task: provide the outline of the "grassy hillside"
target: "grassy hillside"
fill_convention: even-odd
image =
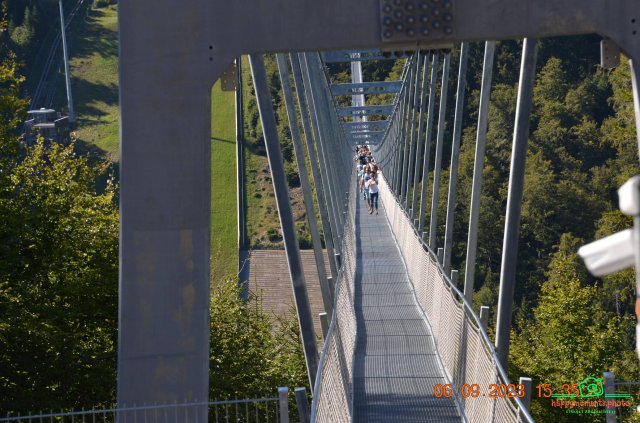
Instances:
[[[115,5],[91,11],[84,29],[78,37],[72,41],[70,64],[72,76],[72,88],[77,118],[77,136],[80,141],[99,148],[113,161],[119,161],[118,80],[118,53],[117,8]],[[64,88],[57,92],[64,94]]]

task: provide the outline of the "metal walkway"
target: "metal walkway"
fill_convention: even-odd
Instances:
[[[357,337],[354,361],[354,422],[378,422],[401,421],[405,422],[450,421],[461,421],[454,399],[436,398],[433,393],[434,384],[447,384],[437,356],[432,336],[423,314],[419,308],[407,275],[407,271],[386,218],[384,206],[380,204],[379,215],[370,215],[364,200],[358,195],[356,213],[356,265],[354,302],[357,326]]]

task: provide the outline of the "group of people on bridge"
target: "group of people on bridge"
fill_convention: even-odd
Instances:
[[[356,146],[356,153],[355,160],[357,164],[357,180],[359,192],[363,194],[363,198],[367,202],[369,214],[378,213],[378,199],[379,195],[378,178],[378,166],[375,162],[368,144]]]

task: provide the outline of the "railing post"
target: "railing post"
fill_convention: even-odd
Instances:
[[[325,312],[321,312],[323,313],[319,313],[319,317],[321,325],[323,340],[326,341],[328,332],[329,323],[327,317],[327,313]]]
[[[308,400],[306,392],[306,388],[302,387],[297,387],[299,388],[295,388],[295,395],[300,423],[310,423],[310,412]]]
[[[488,330],[489,316],[489,312],[490,308],[487,306],[481,306],[480,310],[480,314],[479,318],[484,330],[486,331]]]
[[[442,264],[443,256],[444,252],[443,248],[438,248],[437,251],[437,260],[439,264]]]
[[[335,288],[335,279],[332,277],[327,277],[328,283],[332,293],[332,296],[334,296],[336,295]]]
[[[519,377],[519,384],[524,386],[524,395],[521,399],[525,409],[528,411],[530,410],[531,401],[532,393],[532,379],[528,377]],[[521,413],[521,415],[524,420],[524,417]]]
[[[457,270],[451,270],[450,277],[451,281],[454,286],[457,286],[459,278],[459,271]],[[446,250],[445,253],[446,255]]]
[[[607,399],[606,395],[609,394],[610,395],[615,394],[615,376],[613,372],[604,372],[603,374],[606,406],[605,407],[607,412],[606,415],[606,423],[615,423],[617,419],[616,418],[616,410],[615,406],[611,405],[609,401],[613,400],[614,398]]]
[[[280,423],[289,423],[288,397],[288,387],[279,387],[278,390],[279,405],[279,409]]]

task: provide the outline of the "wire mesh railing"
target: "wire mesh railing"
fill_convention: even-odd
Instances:
[[[288,402],[285,390],[284,396],[269,398],[241,399],[199,402],[156,404],[130,407],[126,406],[103,409],[77,410],[10,416],[0,418],[0,422],[29,423],[91,423],[156,422],[160,423],[177,421],[199,423],[211,422],[216,423],[256,423],[261,422],[288,423],[289,419]]]
[[[345,237],[342,247],[343,261],[336,284],[335,297],[334,317],[331,322],[326,341],[322,352],[318,376],[316,380],[315,394],[313,400],[311,421],[322,422],[348,422],[352,420],[353,402],[353,361],[356,337],[356,318],[354,306],[356,257],[355,220],[355,201],[350,201],[347,214],[347,222],[345,226]],[[355,177],[352,177],[351,199],[355,194]]]

